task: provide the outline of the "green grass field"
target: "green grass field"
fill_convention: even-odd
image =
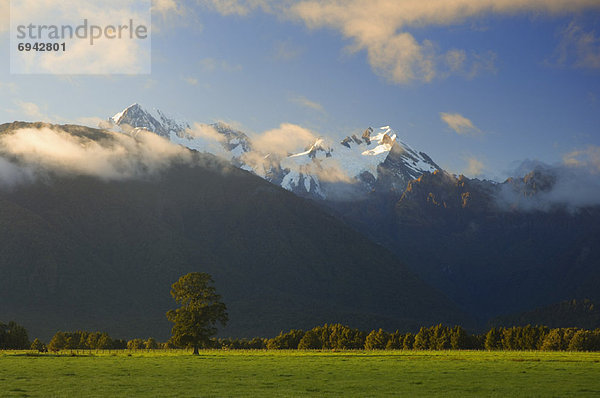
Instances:
[[[181,397],[227,397],[232,396],[253,397],[276,396],[286,397],[307,396],[358,397],[381,396],[415,396],[534,397],[600,396],[600,353],[429,351],[308,352],[303,351],[205,351],[195,357],[186,352],[135,352],[130,355],[126,352],[81,354],[77,356],[45,354],[34,356],[29,352],[0,352],[0,396],[73,397],[130,397],[134,396]]]

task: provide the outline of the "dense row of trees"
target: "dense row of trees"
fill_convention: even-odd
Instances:
[[[417,334],[395,332],[389,333],[381,329],[373,330],[369,333],[338,324],[326,325],[306,331],[293,329],[270,339],[257,338],[250,340],[225,339],[213,340],[210,347],[232,349],[335,349],[344,350],[348,349],[387,350],[445,350],[449,349],[498,350],[534,350],[557,351],[600,351],[600,328],[593,331],[575,328],[562,328],[550,329],[544,326],[531,326],[504,328],[493,328],[484,334],[470,334],[460,326],[450,327],[439,325],[427,328],[422,327]]]
[[[57,332],[51,340],[47,347],[37,339],[31,346],[31,348],[40,351],[48,350],[54,352],[62,350],[69,350],[73,351],[84,350],[116,350],[120,349],[139,350],[172,349],[179,348],[171,342],[161,343],[151,337],[145,340],[138,338],[127,341],[120,339],[113,339],[107,333],[99,332],[76,331],[74,332]]]
[[[22,326],[13,321],[11,321],[7,324],[0,322],[0,349],[25,349],[29,348],[30,344],[28,335],[26,329]]]
[[[476,335],[469,335],[462,327],[458,326],[451,328],[441,325],[428,328],[423,328],[416,334],[395,332],[389,333],[381,329],[368,332],[361,331],[341,324],[326,324],[307,331],[297,330],[291,330],[286,333],[282,332],[277,336],[271,339],[265,339],[263,348],[270,349],[333,349],[337,350],[360,349],[374,350],[425,349],[477,349],[480,345],[481,337]],[[216,345],[225,348],[236,348],[236,341],[228,340],[219,340]]]
[[[111,338],[107,333],[97,332],[78,331],[72,332],[65,332],[59,331],[52,338],[47,347],[48,351],[56,352],[62,350],[98,350],[121,349],[127,349],[127,343],[125,340],[115,339]],[[32,345],[31,349],[36,349]]]
[[[202,273],[190,273],[182,277],[171,286],[171,294],[180,307],[167,312],[167,318],[174,323],[169,341],[161,344],[152,337],[146,340],[134,339],[129,341],[113,339],[106,333],[81,331],[71,332],[57,332],[47,346],[37,339],[30,345],[25,328],[11,321],[8,325],[0,324],[0,349],[23,349],[29,347],[38,351],[83,350],[106,350],[115,349],[146,350],[180,348],[193,348],[196,355],[199,348],[244,349],[317,349],[354,350],[358,349],[375,350],[447,350],[476,349],[497,350],[600,351],[600,328],[593,331],[576,328],[563,328],[551,329],[544,326],[504,327],[494,327],[484,334],[470,334],[460,326],[449,327],[442,325],[421,328],[418,333],[387,332],[381,329],[367,333],[341,324],[326,324],[307,331],[294,329],[271,338],[237,339],[215,339],[211,337],[217,333],[216,324],[226,325],[228,318],[226,307],[217,293],[210,275]]]
[[[533,327],[531,326],[523,327],[499,328],[493,328],[488,331],[484,338],[483,348],[490,350],[498,349],[507,350],[534,350],[557,351],[600,351],[600,328],[593,331],[576,328],[560,328],[550,329],[544,326]]]
[[[593,331],[575,328],[562,328],[550,329],[544,326],[531,326],[504,328],[493,328],[483,334],[470,334],[460,326],[450,327],[439,325],[427,328],[422,327],[417,334],[395,332],[389,333],[381,329],[366,332],[339,324],[326,324],[307,331],[295,329],[280,333],[272,338],[234,339],[230,338],[205,340],[201,347],[217,349],[266,349],[270,350],[287,349],[352,350],[364,349],[369,350],[433,350],[462,349],[487,350],[533,350],[556,351],[600,351],[600,328]],[[107,333],[82,331],[70,332],[57,332],[47,346],[36,338],[31,345],[27,338],[27,332],[23,327],[12,322],[8,325],[0,324],[0,349],[24,349],[29,348],[40,351],[81,350],[110,350],[114,349],[149,350],[184,348],[194,348],[188,344],[178,344],[172,339],[166,342],[158,342],[155,338],[124,340],[111,338]]]

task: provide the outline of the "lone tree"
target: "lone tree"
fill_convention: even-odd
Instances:
[[[171,294],[175,300],[181,307],[175,310],[171,310],[166,313],[167,319],[174,323],[171,332],[173,341],[176,345],[186,347],[192,346],[194,350],[193,354],[198,356],[198,347],[207,345],[211,338],[217,331],[215,326],[218,321],[224,327],[228,321],[228,317],[225,304],[221,302],[221,296],[216,293],[211,276],[205,273],[188,273],[171,286]]]

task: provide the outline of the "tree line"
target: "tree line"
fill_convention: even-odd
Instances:
[[[214,339],[210,348],[239,349],[283,349],[352,350],[362,349],[369,350],[532,350],[555,351],[600,351],[600,329],[590,330],[575,328],[559,328],[551,329],[545,326],[519,326],[507,328],[501,327],[493,328],[482,334],[470,334],[460,326],[449,327],[440,324],[432,327],[423,327],[416,333],[387,332],[381,329],[365,332],[339,324],[326,324],[307,331],[295,329],[280,334],[270,339]]]
[[[470,334],[460,326],[449,327],[440,324],[432,327],[423,327],[416,333],[387,332],[381,329],[366,332],[340,324],[325,324],[306,331],[298,329],[281,332],[273,338],[256,337],[252,339],[214,338],[205,342],[201,348],[212,349],[299,350],[465,350],[531,350],[554,351],[600,351],[600,329],[590,330],[575,328],[560,328],[550,329],[544,326],[524,326],[505,328],[501,327],[493,328],[482,334]],[[178,344],[172,339],[165,342],[160,342],[153,338],[143,339],[138,338],[127,341],[118,339],[113,339],[106,333],[97,332],[75,331],[77,332],[57,332],[45,349],[54,352],[65,350],[157,350],[185,348],[194,348],[188,344]],[[34,342],[30,347],[39,351],[41,347]]]
[[[10,349],[25,349],[29,348],[30,343],[27,331],[24,327],[20,325],[13,321],[11,321],[7,324],[0,322],[0,348],[5,350]]]
[[[470,334],[460,326],[449,327],[441,324],[430,327],[422,327],[416,334],[396,332],[390,333],[381,329],[365,332],[340,324],[322,325],[306,331],[293,329],[269,339],[259,337],[252,339],[214,339],[217,324],[225,325],[228,320],[227,308],[214,288],[210,274],[194,272],[183,276],[171,286],[171,294],[180,307],[165,314],[172,323],[171,337],[166,343],[160,343],[153,338],[128,340],[112,339],[107,333],[82,331],[70,332],[57,332],[47,346],[37,339],[30,345],[25,328],[11,321],[8,325],[0,324],[0,349],[20,349],[31,348],[39,351],[128,349],[132,350],[147,349],[192,348],[197,355],[199,348],[246,349],[356,350],[360,349],[373,350],[461,350],[465,349],[480,350],[543,350],[600,351],[600,329],[590,330],[575,328],[559,328],[551,329],[545,326],[493,327],[484,334]]]

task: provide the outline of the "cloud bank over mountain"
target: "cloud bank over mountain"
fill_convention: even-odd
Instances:
[[[49,173],[68,174],[91,176],[106,180],[121,180],[146,176],[157,172],[167,167],[175,161],[191,161],[191,153],[185,148],[172,144],[167,140],[155,134],[144,131],[138,132],[133,136],[105,131],[100,133],[99,138],[93,139],[85,135],[73,134],[57,126],[48,125],[39,128],[27,127],[4,133],[0,136],[0,182],[10,185]]]
[[[502,184],[497,196],[499,206],[503,209],[514,209],[529,211],[547,211],[561,207],[565,207],[572,212],[582,208],[600,205],[600,173],[594,158],[588,159],[579,159],[576,163],[569,155],[562,164],[550,165],[536,161],[524,161],[518,169],[514,171],[514,175],[523,175],[523,171],[527,171],[524,177],[512,179]]]

